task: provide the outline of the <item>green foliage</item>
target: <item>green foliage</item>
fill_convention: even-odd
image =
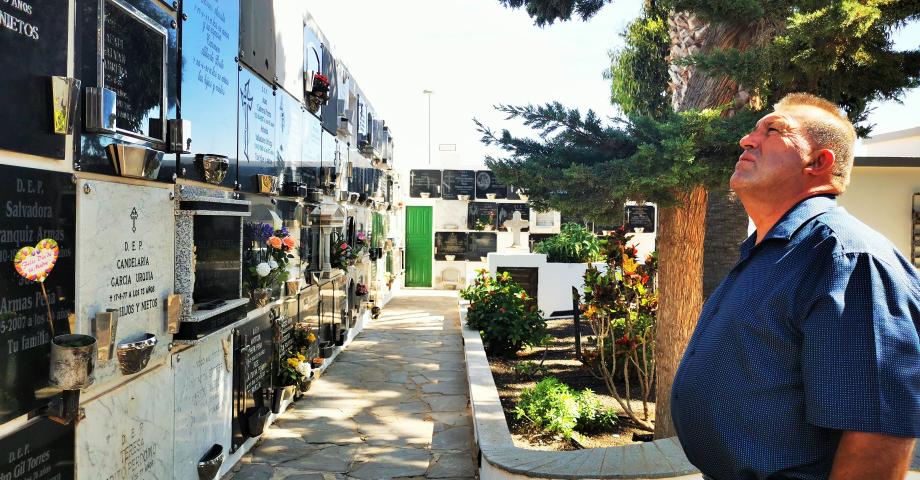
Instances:
[[[535,253],[547,254],[547,261],[551,263],[584,263],[600,260],[600,244],[596,235],[582,225],[574,223],[567,223],[562,226],[560,233],[537,244],[534,249]]]
[[[516,375],[524,377],[532,377],[536,375],[543,375],[548,371],[547,367],[532,361],[526,361],[512,366],[512,370]]]
[[[540,311],[529,300],[528,296],[521,286],[514,282],[507,272],[492,278],[484,268],[471,285],[459,293],[461,297],[471,302],[466,318],[469,327],[480,331],[486,349],[491,355],[504,356],[512,355],[525,346],[533,346],[541,344],[544,340],[546,332],[546,323]]]
[[[527,12],[534,20],[536,25],[541,27],[553,24],[556,20],[565,21],[570,20],[574,12],[584,20],[589,18],[599,11],[603,6],[612,0],[498,0],[502,5],[513,8],[525,7]]]
[[[611,67],[605,76],[611,80],[611,97],[612,103],[619,106],[627,115],[645,115],[660,119],[665,117],[671,111],[666,58],[669,53],[670,43],[665,15],[658,12],[646,12],[643,16],[629,24],[623,36],[626,42],[622,49],[610,52]]]
[[[518,419],[524,418],[548,433],[560,435],[569,439],[575,431],[586,433],[598,431],[616,426],[617,418],[614,412],[603,407],[599,399],[591,390],[575,391],[554,377],[546,377],[533,387],[524,389],[514,413]]]
[[[506,129],[498,133],[476,121],[484,143],[497,146],[509,154],[504,158],[487,157],[486,164],[504,182],[526,188],[533,208],[559,210],[565,215],[610,224],[619,224],[622,220],[624,203],[627,199],[652,201],[666,207],[675,204],[676,193],[689,191],[698,185],[713,187],[725,185],[737,159],[737,142],[754,124],[754,114],[745,111],[725,119],[720,109],[669,113],[662,119],[638,115],[604,124],[591,110],[583,117],[577,109],[567,109],[557,102],[542,106],[498,106],[500,111],[538,131],[541,140],[513,136]]]

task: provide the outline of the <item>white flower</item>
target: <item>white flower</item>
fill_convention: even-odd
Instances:
[[[277,262],[275,260],[271,259],[268,262],[268,266],[273,270],[278,268],[279,266]]]
[[[301,362],[297,365],[296,370],[299,374],[305,378],[310,378],[312,372],[312,368],[309,362]]]
[[[257,274],[261,277],[265,277],[270,274],[271,269],[270,265],[268,263],[262,262],[256,266],[256,270]]]

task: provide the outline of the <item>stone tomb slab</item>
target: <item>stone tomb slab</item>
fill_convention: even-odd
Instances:
[[[40,418],[31,422],[24,427],[0,439],[0,479],[59,480],[72,480],[74,476],[74,427],[60,425],[45,418]]]
[[[231,426],[232,404],[232,378],[231,363],[225,362],[224,353],[224,342],[232,346],[232,332],[227,331],[224,335],[213,336],[191,348],[172,355],[171,364],[175,381],[175,462],[173,479],[197,478],[196,466],[201,457],[215,444],[223,446],[225,455],[229,453],[232,430]]]
[[[95,314],[111,309],[118,311],[115,345],[138,340],[148,333],[154,334],[158,339],[147,368],[164,363],[170,338],[167,333],[165,303],[168,296],[173,293],[175,236],[174,206],[167,188],[147,187],[81,179],[77,186],[77,246],[82,253],[77,263],[77,300],[78,332],[92,334]],[[112,360],[97,363],[95,374],[96,382],[88,392],[100,391],[126,379],[119,369],[117,358],[113,351]]]
[[[117,479],[163,479],[174,478],[174,425],[175,397],[171,369],[165,365],[141,375],[123,387],[83,404],[86,416],[77,426],[76,434],[77,442],[76,465],[80,480]]]

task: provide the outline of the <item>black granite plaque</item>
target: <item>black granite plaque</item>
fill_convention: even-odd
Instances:
[[[475,198],[475,172],[470,170],[443,170],[442,177],[441,198],[448,200],[454,200],[458,199],[458,195],[466,195],[470,199]]]
[[[484,225],[494,230],[497,226],[498,209],[499,207],[497,203],[487,202],[470,202],[468,205],[468,212],[467,227],[471,230],[483,230],[482,226]],[[479,226],[476,225],[478,221]]]
[[[75,425],[61,425],[42,417],[23,428],[0,439],[0,480],[70,480],[75,478]]]
[[[298,170],[301,166],[303,141],[303,123],[304,111],[299,101],[283,90],[276,90],[277,101],[277,121],[276,136],[277,160],[283,167],[284,171],[283,175],[285,179],[295,180]]]
[[[497,251],[497,234],[490,232],[468,232],[468,244],[466,258],[472,261],[478,261],[482,258],[487,256],[488,253]]]
[[[456,260],[464,260],[467,252],[468,244],[467,232],[435,232],[435,259],[440,260],[446,260],[445,255],[454,255]]]
[[[185,178],[202,181],[203,177],[194,162],[195,154],[213,154],[225,156],[230,160],[230,168],[221,186],[233,186],[237,179],[237,126],[238,68],[234,59],[238,52],[239,38],[239,2],[220,2],[213,0],[184,0],[181,5],[184,20],[180,22],[180,40],[182,45],[181,98],[181,118],[192,123],[192,141],[186,148],[191,154],[180,155],[180,166],[185,169]]]
[[[514,212],[517,211],[521,212],[521,220],[529,220],[530,207],[526,204],[520,203],[498,203],[497,225],[500,231],[510,231],[504,226],[504,222],[512,220]],[[520,230],[524,232],[529,231],[529,227],[525,227]]]
[[[165,71],[167,34],[166,30],[141,14],[130,12],[117,2],[106,0],[105,8],[103,52],[104,64],[104,86],[116,93],[116,126],[119,131],[159,141],[165,141]]]
[[[56,333],[66,333],[69,328],[67,318],[74,310],[75,258],[75,225],[76,205],[74,187],[70,174],[10,166],[0,166],[0,203],[3,212],[0,216],[0,347],[0,363],[3,373],[0,377],[0,424],[36,409],[57,392],[48,387],[49,360],[51,332],[47,320],[47,311],[39,284],[25,279],[15,271],[14,258],[19,248],[36,245],[43,237],[56,240],[60,250],[58,260],[44,284],[50,300]]]
[[[203,303],[215,300],[225,300],[238,298],[240,290],[241,252],[240,230],[242,218],[233,216],[196,215],[193,219],[194,229],[193,241],[196,248],[194,303]]]
[[[409,188],[410,197],[417,198],[421,197],[423,193],[427,193],[432,198],[440,197],[441,175],[441,170],[410,170],[410,184]]]
[[[239,175],[241,187],[246,192],[257,192],[258,179],[257,175],[268,175],[277,178],[281,176],[284,163],[277,158],[276,139],[276,129],[278,125],[277,110],[277,101],[273,87],[245,68],[240,71],[239,96]]]
[[[287,358],[288,353],[292,351],[294,344],[293,332],[295,320],[294,316],[283,315],[274,321],[274,349],[278,364],[283,367],[285,358]],[[294,305],[296,310],[296,301]]]
[[[240,60],[264,78],[269,81],[277,77],[274,9],[272,3],[261,0],[240,0],[240,39],[239,52]]]
[[[499,181],[491,171],[477,171],[475,174],[476,194],[476,198],[485,199],[494,194],[494,198],[499,199],[503,199],[507,198],[508,192],[508,187]]]
[[[539,269],[535,267],[506,267],[498,266],[496,270],[498,274],[509,273],[513,281],[522,287],[529,297],[529,304],[536,304],[537,300],[539,276]]]
[[[625,223],[628,230],[633,230],[637,228],[642,228],[645,233],[651,233],[655,231],[655,207],[652,205],[628,205],[625,209]]]
[[[251,393],[271,386],[271,376],[273,327],[268,315],[263,316],[253,320],[238,328],[240,351],[240,361],[238,365],[243,375],[241,386],[243,391]]]
[[[65,0],[32,0],[15,2],[8,0],[0,2],[0,60],[0,104],[4,110],[0,118],[0,148],[36,155],[64,159],[65,135],[54,135],[51,82],[51,76],[67,76],[68,17],[67,13],[69,2]]]

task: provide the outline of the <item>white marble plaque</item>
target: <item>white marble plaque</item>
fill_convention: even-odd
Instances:
[[[77,251],[81,252],[77,259],[76,276],[77,280],[76,305],[79,332],[92,334],[95,314],[116,308],[118,315],[115,345],[137,340],[147,333],[155,334],[158,341],[146,369],[163,363],[167,354],[167,346],[171,340],[166,331],[165,299],[173,293],[174,281],[175,220],[173,203],[168,189],[80,179],[77,186]],[[95,373],[96,382],[85,395],[103,391],[115,383],[127,380],[118,367],[117,354],[111,360],[97,365]]]
[[[173,445],[174,431],[173,415],[174,409],[174,394],[170,368],[165,365],[114,391],[82,405],[87,416],[76,425],[76,468],[78,480],[165,480],[174,478],[174,455]]]
[[[231,441],[232,372],[228,370],[224,360],[222,340],[230,339],[232,332],[221,335],[215,335],[189,349],[173,355],[172,361],[175,383],[175,466],[174,479],[197,479],[196,466],[200,458],[215,444],[221,444],[228,455]]]

